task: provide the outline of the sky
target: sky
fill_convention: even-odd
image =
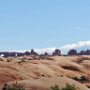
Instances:
[[[78,44],[80,42],[84,42],[86,43],[90,41],[90,0],[0,0],[0,51],[9,50],[29,50],[33,48],[37,49],[54,48],[62,48],[68,45]],[[89,45],[87,46],[90,46],[90,42]],[[85,43],[84,47],[86,45]],[[69,49],[71,47],[70,45]]]

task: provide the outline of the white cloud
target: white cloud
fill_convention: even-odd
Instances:
[[[35,49],[33,50],[40,54],[44,54],[45,52],[49,52],[47,53],[52,54],[52,52],[54,52],[56,48],[45,48],[41,49]]]
[[[74,49],[86,46],[90,46],[90,41],[84,41],[82,42],[78,42],[74,44],[69,44],[62,47],[60,48],[65,49]]]
[[[46,52],[50,54],[52,54],[52,52],[54,52],[56,48],[54,47],[52,48],[41,48],[43,49],[37,48],[39,49],[35,49],[33,50],[39,54],[44,54]],[[22,53],[26,51],[32,52],[30,51],[32,50],[14,50],[9,52],[22,52]],[[7,51],[8,51],[8,50],[7,49]]]
[[[90,41],[81,41],[76,43],[70,44],[68,44],[61,47],[58,47],[59,50],[60,49],[64,55],[66,52],[67,54],[68,50],[72,49],[76,49],[87,46],[90,46]],[[53,54],[51,53],[55,51],[55,49],[57,49],[56,47],[52,47],[54,48],[48,48],[38,49],[34,49],[34,51],[40,54],[45,54],[43,53],[48,52],[49,54]],[[32,51],[30,50],[15,50],[13,51],[19,52]]]
[[[90,46],[90,41],[81,41],[76,43],[70,44],[68,44],[63,46],[59,48],[57,49],[59,49],[61,50],[63,54],[67,53],[68,51],[68,50],[72,49],[76,49],[87,46]],[[58,48],[43,48],[45,49],[35,49],[36,52],[40,54],[43,53],[47,52],[51,54],[53,52],[54,52],[55,49],[56,49]]]

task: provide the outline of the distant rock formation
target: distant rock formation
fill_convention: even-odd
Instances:
[[[68,55],[77,55],[77,50],[73,49],[71,49],[68,53]]]
[[[0,56],[3,57],[7,57],[5,58],[10,57],[22,56],[27,55],[25,56],[34,55],[38,55],[32,48],[30,53],[29,51],[23,52],[0,52]]]
[[[55,56],[60,56],[61,55],[61,51],[58,49],[56,49],[53,53],[52,55]]]
[[[48,56],[49,55],[46,51],[45,54],[45,56]]]
[[[31,50],[31,55],[38,55],[32,48]]]
[[[0,56],[6,57],[10,57],[8,56],[13,57],[17,56],[17,52],[0,52]]]
[[[5,52],[0,52],[0,57],[7,57],[5,58],[10,57],[14,57],[19,56],[17,57],[22,56],[28,56],[32,55],[36,56],[40,55],[38,56],[44,56],[42,57],[47,56],[51,55],[47,52],[46,51],[43,55],[42,53],[41,55],[34,51],[34,49],[31,49],[31,51],[19,52],[7,52],[9,51]],[[90,50],[88,49],[86,50],[82,50],[78,52],[76,51],[78,50],[72,49],[70,50],[69,50],[67,54],[64,56],[73,55],[90,55]],[[52,53],[52,56],[61,56],[61,50],[57,49]]]
[[[26,56],[31,55],[31,52],[27,51],[23,54],[26,55],[28,55]]]
[[[78,55],[90,55],[90,50],[88,49],[85,51],[83,50],[78,53]]]

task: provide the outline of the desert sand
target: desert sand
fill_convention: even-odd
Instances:
[[[48,90],[51,86],[58,85],[60,88],[65,86],[67,84],[65,83],[74,84],[77,88],[78,86],[77,90],[90,90],[85,86],[90,86],[90,83],[88,82],[86,82],[82,84],[70,78],[76,77],[80,78],[78,77],[84,76],[90,78],[90,56],[49,56],[51,57],[47,59],[33,60],[29,60],[33,57],[29,56],[24,56],[26,57],[6,58],[0,58],[0,89],[6,83],[12,84],[12,83],[16,82],[25,86],[26,90]]]

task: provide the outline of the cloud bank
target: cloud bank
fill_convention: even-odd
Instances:
[[[74,49],[83,47],[88,46],[90,46],[90,41],[86,41],[82,42],[78,42],[73,44],[68,44],[60,48],[65,49]]]
[[[48,48],[38,49],[34,49],[34,51],[40,54],[44,54],[46,52],[50,54],[52,54],[55,50],[56,49],[60,49],[62,53],[62,54],[66,54],[70,49],[77,49],[85,47],[89,46],[88,47],[90,46],[90,41],[82,41],[75,43],[71,44],[67,44],[61,47]],[[32,50],[16,50],[14,51],[21,52],[30,51]]]
[[[88,47],[90,46],[90,41],[81,41],[76,43],[70,44],[68,44],[58,48],[59,49],[61,50],[64,55],[66,52],[67,54],[68,50],[72,49],[76,49],[85,47],[89,46]],[[35,49],[36,52],[40,54],[47,52],[50,54],[56,50],[54,49],[58,49],[56,48],[46,48],[42,49]]]
[[[54,49],[58,49],[54,47],[55,48],[48,48],[38,49],[34,49],[34,51],[40,54],[44,54],[45,52],[49,52],[47,53],[51,54],[56,50]]]
[[[71,49],[76,49],[85,47],[89,46],[88,47],[90,46],[90,41],[81,41],[76,43],[70,44],[68,44],[63,46],[57,49],[60,49],[62,52],[63,53],[69,52],[67,51]],[[57,48],[46,48],[42,49],[35,49],[36,52],[41,53],[47,52],[51,54],[53,52],[55,52],[53,51]]]

